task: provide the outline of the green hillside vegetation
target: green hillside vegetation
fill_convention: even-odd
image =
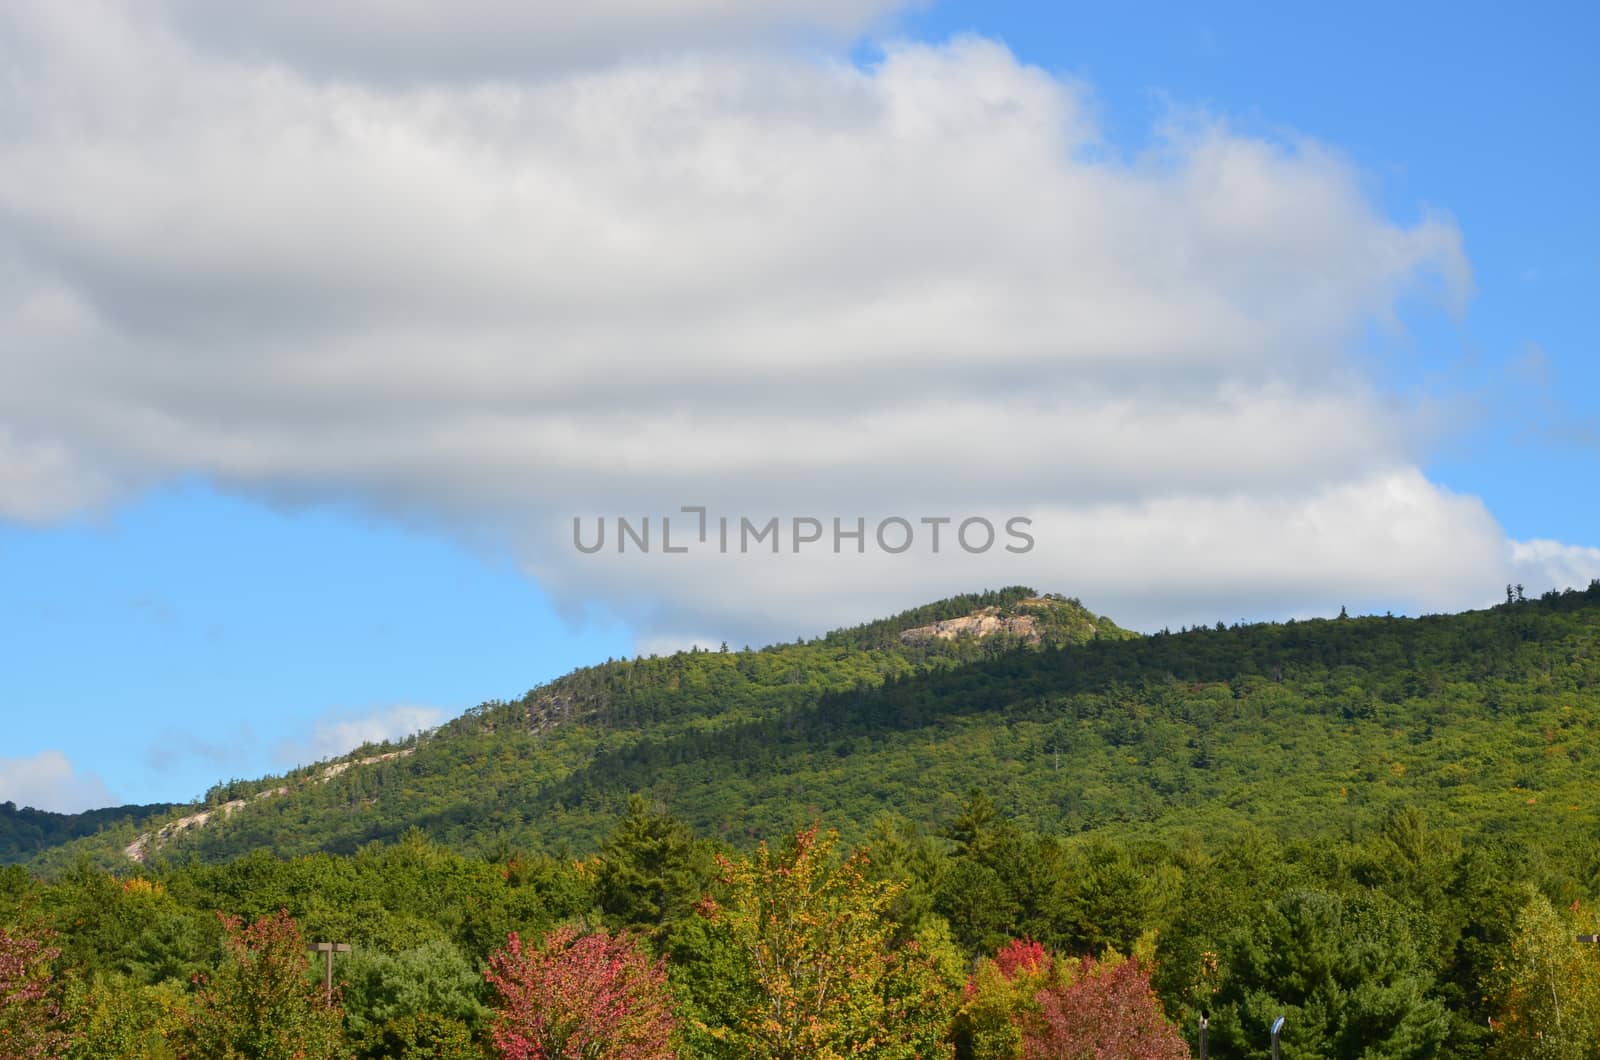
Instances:
[[[392,839],[413,827],[462,850],[592,848],[632,792],[607,775],[616,754],[672,745],[695,757],[733,737],[748,741],[759,724],[780,724],[821,704],[838,704],[915,676],[954,671],[984,659],[1135,637],[1072,600],[1015,588],[963,596],[818,639],[743,651],[696,652],[609,662],[578,670],[513,702],[485,702],[407,746],[369,746],[351,753],[347,762],[401,754],[324,780],[327,764],[309,765],[279,776],[217,784],[202,805],[176,809],[173,818],[243,799],[245,806],[161,845],[157,856],[224,860],[262,847],[287,855],[322,850],[348,852],[373,839]],[[704,805],[668,801],[698,825],[749,839],[807,819],[810,810],[804,801],[744,822],[743,814],[709,826],[716,812],[739,806],[740,792],[729,786],[722,797],[707,789]],[[1035,626],[1032,638],[1011,634],[904,640],[900,633],[988,609],[1006,617],[1025,613]],[[49,853],[38,864],[55,872],[86,851],[105,868],[125,860],[121,849],[150,827],[122,827]],[[685,758],[678,765],[692,772],[696,764]]]
[[[28,807],[18,808],[12,801],[0,802],[0,865],[22,863],[48,849],[119,825],[128,831],[143,826],[151,820],[168,816],[177,807],[168,803],[122,806],[94,809],[72,814],[51,812]]]
[[[324,766],[212,789],[211,805],[288,786],[164,844],[154,857],[224,861],[261,848],[289,856],[321,850],[345,853],[414,828],[463,852],[592,850],[631,794],[644,793],[702,832],[740,846],[820,817],[854,841],[882,811],[934,826],[950,820],[967,790],[985,790],[1017,824],[1051,834],[1109,833],[1162,839],[1192,831],[1215,836],[1249,825],[1285,836],[1371,826],[1399,804],[1424,804],[1440,825],[1532,838],[1595,833],[1600,817],[1591,789],[1600,705],[1600,588],[1476,612],[1420,618],[1367,617],[1204,628],[1137,638],[1066,600],[1041,610],[1067,643],[1055,648],[1008,635],[905,640],[903,631],[986,608],[1017,608],[1034,594],[1024,588],[956,600],[822,638],[753,651],[693,652],[582,668],[515,701],[480,705],[406,747],[364,747],[352,759],[403,753],[323,780]],[[125,828],[51,851],[39,867],[58,870],[85,850],[110,867],[139,829]]]
[[[806,1022],[812,1048],[865,1056],[1182,1055],[1206,1012],[1214,1058],[1260,1057],[1267,1025],[1284,1015],[1287,1057],[1600,1057],[1600,949],[1573,940],[1599,927],[1600,582],[1588,588],[1453,616],[1343,618],[1131,635],[1073,602],[1017,589],[962,598],[800,644],[612,662],[574,672],[513,703],[488,703],[407,745],[362,748],[342,770],[321,763],[275,778],[218,785],[207,802],[243,807],[170,839],[139,866],[120,852],[139,830],[127,825],[53,849],[31,867],[0,871],[1,968],[32,968],[38,1004],[55,997],[70,1055],[173,1056],[172,1042],[252,1041],[288,1025],[316,1031],[283,1055],[511,1056],[541,1024],[529,1005],[582,1003],[554,987],[514,997],[488,985],[486,968],[586,983],[539,939],[625,967],[634,946],[653,1034],[673,1033],[671,1056],[781,1056],[755,1013],[804,1007],[813,981],[773,979],[770,970],[849,953],[851,1002]],[[282,1015],[261,1026],[252,970],[293,962],[307,940],[348,941],[339,1005],[321,1009],[307,978],[277,976]],[[934,636],[926,627],[975,615],[1001,632]],[[902,1036],[862,1047],[865,1023],[888,1023]],[[807,829],[816,820],[843,833],[843,849]],[[535,956],[506,956],[513,931]],[[27,1021],[0,1010],[0,1034]]]

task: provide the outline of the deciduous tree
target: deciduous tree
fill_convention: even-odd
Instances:
[[[283,910],[246,925],[241,918],[224,916],[228,956],[221,968],[201,987],[180,1041],[180,1054],[198,1060],[329,1060],[346,1052],[339,1005],[327,1003],[321,987],[309,974],[309,960],[304,939],[295,921]]]
[[[1495,1022],[1495,1056],[1533,1060],[1574,1060],[1600,1057],[1600,962],[1590,946],[1575,942],[1577,917],[1559,912],[1543,894],[1532,893],[1518,913],[1505,960],[1494,970],[1499,1004]],[[1593,931],[1593,924],[1583,924],[1584,930]]]
[[[1183,1060],[1191,1054],[1176,1028],[1165,1018],[1150,982],[1149,970],[1136,958],[1100,961],[1087,956],[1072,966],[1063,983],[1043,989],[1038,996],[1039,1012],[1026,1021],[1022,1055],[1029,1060]]]
[[[506,948],[491,957],[488,979],[502,997],[492,1029],[492,1039],[503,1057],[512,1060],[664,1060],[674,1055],[672,1041],[675,1029],[663,961],[650,959],[631,935],[613,936],[603,929],[585,935],[569,925],[552,931],[537,949],[525,949],[516,933],[510,934]]]
[[[885,1059],[936,1056],[949,1051],[944,1041],[955,997],[915,942],[891,949],[893,926],[884,914],[895,894],[895,884],[868,879],[864,851],[842,859],[835,855],[838,837],[813,827],[799,833],[776,855],[763,843],[751,859],[721,859],[723,897],[702,903],[702,915],[723,929],[745,958],[753,981],[755,1002],[707,1030],[742,1056],[774,1060],[870,1056]]]
[[[60,1012],[51,992],[50,963],[58,953],[40,938],[19,932],[14,934],[0,926],[0,1056],[25,1060],[57,1056],[66,1045],[67,1037],[60,1025]]]
[[[1039,1011],[1038,995],[1052,980],[1056,963],[1042,944],[1030,939],[1014,939],[1001,948],[993,958],[981,958],[963,989],[963,1001],[955,1022],[954,1039],[958,1060],[1011,1060],[1021,1054],[1024,1022]]]

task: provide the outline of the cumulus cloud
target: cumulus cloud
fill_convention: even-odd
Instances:
[[[315,721],[310,735],[303,740],[286,742],[278,750],[278,758],[283,762],[296,764],[340,756],[365,744],[399,740],[437,725],[444,720],[446,712],[438,708],[410,705],[395,705],[372,713],[356,716],[329,715]]]
[[[77,813],[88,809],[114,805],[116,801],[104,782],[96,773],[79,771],[61,751],[45,750],[34,755],[21,757],[0,757],[0,800],[13,802],[20,807],[30,807],[61,813]]]
[[[0,360],[0,517],[46,519],[187,473],[278,500],[337,498],[511,547],[562,602],[602,600],[633,621],[650,645],[717,630],[732,640],[790,636],[953,589],[1029,581],[1149,626],[1248,605],[1273,614],[1365,599],[1438,607],[1490,601],[1515,564],[1503,533],[1480,503],[1430,484],[1416,466],[1441,417],[1426,403],[1382,396],[1343,356],[1352,338],[1418,296],[1458,312],[1472,289],[1459,231],[1444,215],[1395,224],[1363,194],[1361,176],[1327,146],[1246,137],[1216,118],[1175,113],[1139,153],[1104,142],[1085,87],[1028,65],[987,39],[892,45],[869,67],[762,44],[801,18],[801,4],[738,5],[762,28],[733,40],[709,29],[726,0],[664,7],[611,0],[570,16],[480,2],[445,33],[417,6],[377,21],[360,1],[313,21],[303,5],[242,5],[253,48],[239,47],[200,5],[170,2],[159,18],[104,0],[86,5],[11,4],[0,17],[0,246],[0,335],[14,354]],[[755,516],[1032,515],[1039,545],[1028,554],[711,557],[582,555],[571,546],[571,517],[657,514],[695,504]],[[836,0],[808,24],[849,34],[895,5]],[[622,53],[545,62],[537,41],[631,39]],[[533,42],[518,71],[483,50]]]
[[[520,3],[515,0],[460,0],[447,6],[416,0],[281,0],[275,3],[250,3],[225,12],[204,0],[170,0],[143,6],[163,14],[177,30],[207,45],[245,56],[266,57],[318,73],[402,79],[524,77],[547,71],[684,48],[764,44],[800,33],[834,41],[847,40],[899,10],[919,5],[899,0],[596,0],[566,5]]]
[[[1511,542],[1512,572],[1518,581],[1525,583],[1529,594],[1535,594],[1553,588],[1585,588],[1592,580],[1600,579],[1600,548],[1570,545],[1546,539]]]

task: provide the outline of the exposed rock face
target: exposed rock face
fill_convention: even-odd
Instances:
[[[1008,633],[1037,644],[1042,636],[1035,618],[1029,615],[1002,615],[997,608],[986,608],[972,614],[902,631],[899,638],[904,642],[919,642],[937,639],[952,639],[965,635],[979,638],[997,633]]]
[[[152,848],[157,848],[178,834],[203,827],[218,813],[225,818],[252,802],[273,796],[287,794],[288,786],[279,786],[258,792],[248,799],[231,800],[214,809],[199,812],[181,817],[152,832],[145,832],[122,850],[126,857],[142,864]],[[412,754],[414,747],[364,758],[331,763],[313,778],[313,783],[323,783],[355,766],[364,766]]]
[[[901,639],[909,645],[926,640],[953,640],[957,637],[988,637],[1001,632],[1026,640],[1031,644],[1038,644],[1045,634],[1042,624],[1034,615],[1019,615],[1019,610],[1047,610],[1058,605],[1057,601],[1035,596],[1018,602],[1003,612],[997,607],[987,607],[959,618],[948,618],[901,632]]]

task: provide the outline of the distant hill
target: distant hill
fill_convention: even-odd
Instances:
[[[44,850],[96,833],[104,828],[120,823],[133,827],[141,826],[150,819],[169,815],[176,806],[168,803],[129,805],[91,810],[75,814],[58,813],[27,807],[19,808],[11,801],[0,803],[0,865],[24,863]]]
[[[928,824],[947,823],[972,788],[984,790],[1019,823],[1042,832],[1167,836],[1259,827],[1290,836],[1337,832],[1421,799],[1442,823],[1545,838],[1600,834],[1600,805],[1592,798],[1600,735],[1600,583],[1589,588],[1465,614],[1419,618],[1365,617],[1203,628],[1138,637],[1072,600],[1020,587],[954,598],[812,640],[740,652],[697,651],[586,666],[512,702],[487,702],[409,743],[364,747],[343,760],[213,789],[207,805],[172,811],[167,821],[215,810],[197,827],[122,824],[47,852],[37,863],[48,870],[86,852],[104,863],[126,862],[128,847],[148,858],[223,861],[252,850],[344,852],[417,829],[467,852],[591,850],[633,793],[643,792],[698,829],[740,845],[816,817],[859,836],[885,811]]]

